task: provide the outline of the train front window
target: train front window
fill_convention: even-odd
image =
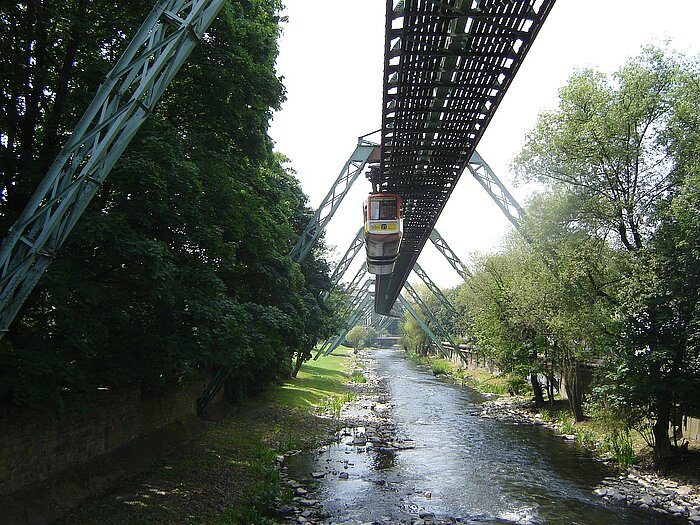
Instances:
[[[379,220],[397,220],[397,204],[395,200],[386,200],[381,202],[379,212]]]
[[[378,220],[380,217],[380,202],[376,200],[370,200],[370,220]]]

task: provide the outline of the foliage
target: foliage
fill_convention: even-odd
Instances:
[[[351,382],[356,383],[365,383],[368,381],[367,380],[363,373],[358,370],[353,370],[349,378]]]
[[[521,377],[515,376],[509,376],[506,383],[509,394],[511,392],[515,395],[524,395],[529,392],[531,392],[531,389],[527,382]]]
[[[529,248],[509,244],[503,253],[481,259],[474,282],[460,291],[481,346],[507,370],[518,366],[525,372],[544,374],[559,371],[576,420],[581,420],[584,385],[578,373],[581,364],[601,359],[605,366],[596,389],[598,398],[632,426],[652,431],[647,434],[660,459],[669,452],[668,426],[674,414],[697,410],[698,354],[697,338],[698,270],[698,141],[700,69],[696,61],[661,49],[646,48],[610,76],[590,69],[576,72],[561,90],[558,108],[541,114],[514,166],[523,179],[545,183],[545,190],[528,204],[524,229]],[[528,256],[530,250],[544,262],[544,272]]]
[[[360,349],[364,347],[368,336],[366,327],[358,325],[351,328],[348,332],[345,338],[346,342],[355,350],[355,353]]]
[[[433,360],[431,364],[431,369],[432,373],[436,376],[441,375],[450,375],[452,371],[452,366],[450,362],[445,360]]]
[[[568,417],[565,417],[559,420],[559,429],[562,434],[570,435],[574,435],[576,431],[574,422]]]
[[[580,428],[576,427],[574,431],[578,442],[585,447],[593,448],[596,444],[596,437],[595,433],[591,430],[587,428]]]
[[[612,455],[620,465],[626,467],[630,466],[634,463],[636,458],[633,447],[630,440],[629,431],[613,431],[613,432],[605,436],[601,444],[601,452]]]
[[[310,346],[334,329],[333,313],[320,298],[330,285],[322,244],[301,267],[287,256],[310,214],[299,184],[281,156],[273,154],[267,129],[272,110],[279,108],[285,92],[275,72],[279,5],[276,0],[248,0],[225,4],[224,10],[167,90],[160,105],[130,144],[0,345],[0,399],[3,404],[59,409],[64,395],[91,397],[96,388],[139,384],[146,391],[171,390],[218,367],[233,370],[227,390],[232,397],[241,398],[289,375],[293,354],[308,358]],[[103,78],[151,7],[153,2],[93,2],[88,10],[86,0],[70,0],[58,3],[40,2],[5,4],[0,9],[0,70],[2,74],[0,122],[0,225],[6,230],[15,220]]]
[[[528,135],[525,146],[515,163],[518,173],[526,179],[535,179],[557,186],[563,186],[574,195],[579,219],[589,232],[605,238],[614,231],[621,245],[628,250],[640,249],[653,226],[651,218],[654,204],[670,186],[674,163],[666,147],[664,133],[673,117],[674,99],[682,83],[680,58],[656,48],[647,48],[611,75],[587,69],[573,75],[559,93],[560,103],[558,109],[541,114],[533,131]]]
[[[404,315],[402,322],[399,325],[399,333],[400,335],[399,344],[408,351],[420,355],[427,355],[430,345],[430,339],[417,321],[411,315]]]

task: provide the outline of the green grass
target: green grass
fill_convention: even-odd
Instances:
[[[445,359],[436,359],[432,361],[431,366],[432,373],[436,376],[441,375],[450,375],[455,367],[451,362]]]
[[[481,392],[503,395],[507,393],[509,388],[508,378],[504,375],[495,375],[483,369],[467,370],[464,378],[472,387]]]
[[[353,370],[353,371],[349,377],[349,380],[354,383],[365,383],[368,381],[367,380],[363,373],[358,370]]]
[[[297,378],[285,381],[281,386],[272,389],[263,394],[258,402],[274,402],[292,408],[311,408],[321,406],[327,398],[347,393],[347,387],[343,385],[348,379],[347,373],[352,363],[352,350],[341,346],[329,356],[322,356],[317,360],[311,360],[303,364]]]

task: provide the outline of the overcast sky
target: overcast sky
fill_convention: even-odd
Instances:
[[[287,99],[281,111],[275,114],[270,132],[278,151],[287,156],[314,208],[318,207],[357,144],[357,137],[379,129],[381,124],[382,84],[385,2],[381,0],[286,0],[285,14],[290,18],[284,26],[277,66],[287,91]],[[671,47],[690,54],[700,54],[698,22],[700,18],[700,0],[557,0],[550,14],[476,149],[522,204],[527,200],[527,189],[515,186],[508,166],[521,147],[525,135],[533,126],[539,112],[556,107],[558,90],[575,70],[590,67],[613,72],[629,57],[638,54],[642,46],[671,40]],[[487,194],[467,172],[459,181],[437,224],[437,229],[460,258],[468,264],[472,253],[496,251],[510,224]],[[342,256],[362,224],[361,201],[371,188],[363,176],[356,183],[327,228],[327,244],[336,247],[334,260]],[[418,261],[439,287],[458,286],[460,279],[429,241]],[[364,254],[360,254],[345,278],[352,278]]]

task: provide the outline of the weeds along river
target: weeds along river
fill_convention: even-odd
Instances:
[[[686,522],[638,509],[611,505],[592,494],[597,484],[612,473],[606,466],[590,458],[576,445],[555,436],[549,430],[530,425],[521,425],[482,418],[479,414],[484,398],[472,390],[435,377],[397,350],[375,350],[369,372],[382,376],[396,437],[414,442],[415,448],[397,451],[338,443],[313,454],[295,457],[289,462],[288,476],[308,483],[309,497],[319,500],[328,516],[321,523],[398,523],[431,514],[437,519],[460,518],[460,522],[480,524],[564,524],[568,525],[669,524]],[[326,474],[321,479],[311,480],[311,472]]]

